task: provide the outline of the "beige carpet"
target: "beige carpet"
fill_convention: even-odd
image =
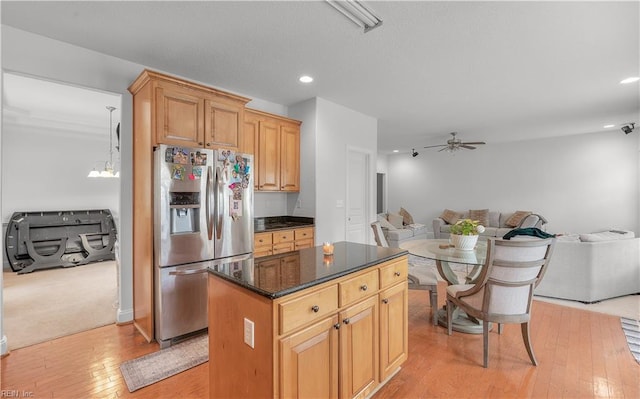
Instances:
[[[20,275],[14,272],[3,272],[4,329],[10,349],[16,349],[109,324],[115,323],[117,307],[117,271],[115,261],[106,261],[69,268],[60,268],[36,271],[31,273]]]

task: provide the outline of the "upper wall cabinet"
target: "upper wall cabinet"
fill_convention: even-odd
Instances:
[[[150,98],[149,111],[147,115],[154,145],[163,144],[213,149],[220,148],[239,150],[243,139],[244,115],[244,106],[250,99],[151,71],[145,70],[131,86],[130,90],[134,95],[148,86],[153,94]]]
[[[242,147],[243,152],[254,154],[255,176],[255,191],[281,191],[294,192],[300,190],[300,121],[255,110],[245,109],[244,137]]]

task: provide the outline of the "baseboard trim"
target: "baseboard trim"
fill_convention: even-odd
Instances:
[[[124,310],[119,308],[116,315],[116,324],[120,325],[121,324],[125,324],[133,321],[133,308]]]

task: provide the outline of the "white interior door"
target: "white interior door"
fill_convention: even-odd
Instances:
[[[347,172],[347,199],[346,208],[347,212],[346,229],[346,240],[351,242],[364,243],[368,243],[368,236],[367,232],[370,196],[370,155],[365,152],[353,149],[348,149]]]

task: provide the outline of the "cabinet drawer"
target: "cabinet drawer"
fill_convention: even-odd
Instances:
[[[296,241],[306,239],[313,239],[314,235],[314,228],[312,227],[307,227],[309,228],[304,228],[296,229],[294,232],[294,236]]]
[[[291,301],[285,302],[279,305],[279,312],[280,334],[284,334],[310,322],[324,317],[336,311],[338,307],[338,289],[335,284],[324,289],[307,294]]]
[[[374,270],[345,281],[339,284],[339,296],[340,300],[339,302],[341,307],[353,302],[371,295],[377,291],[379,286],[378,281],[378,270]]]
[[[273,232],[273,242],[274,244],[284,242],[290,242],[294,241],[294,230],[283,230],[281,231]]]
[[[293,241],[289,242],[283,242],[275,244],[274,242],[273,246],[273,254],[278,254],[293,251],[295,246]]]
[[[254,247],[268,246],[272,245],[273,242],[272,233],[256,233],[254,236]]]
[[[255,247],[254,250],[254,257],[261,257],[268,256],[273,254],[272,248],[271,246],[267,246],[265,247]]]
[[[312,238],[308,239],[300,240],[296,240],[295,243],[295,248],[296,250],[313,247],[314,242]]]
[[[408,264],[406,259],[405,259],[380,268],[380,287],[385,288],[393,285],[399,282],[407,280],[408,272]]]

